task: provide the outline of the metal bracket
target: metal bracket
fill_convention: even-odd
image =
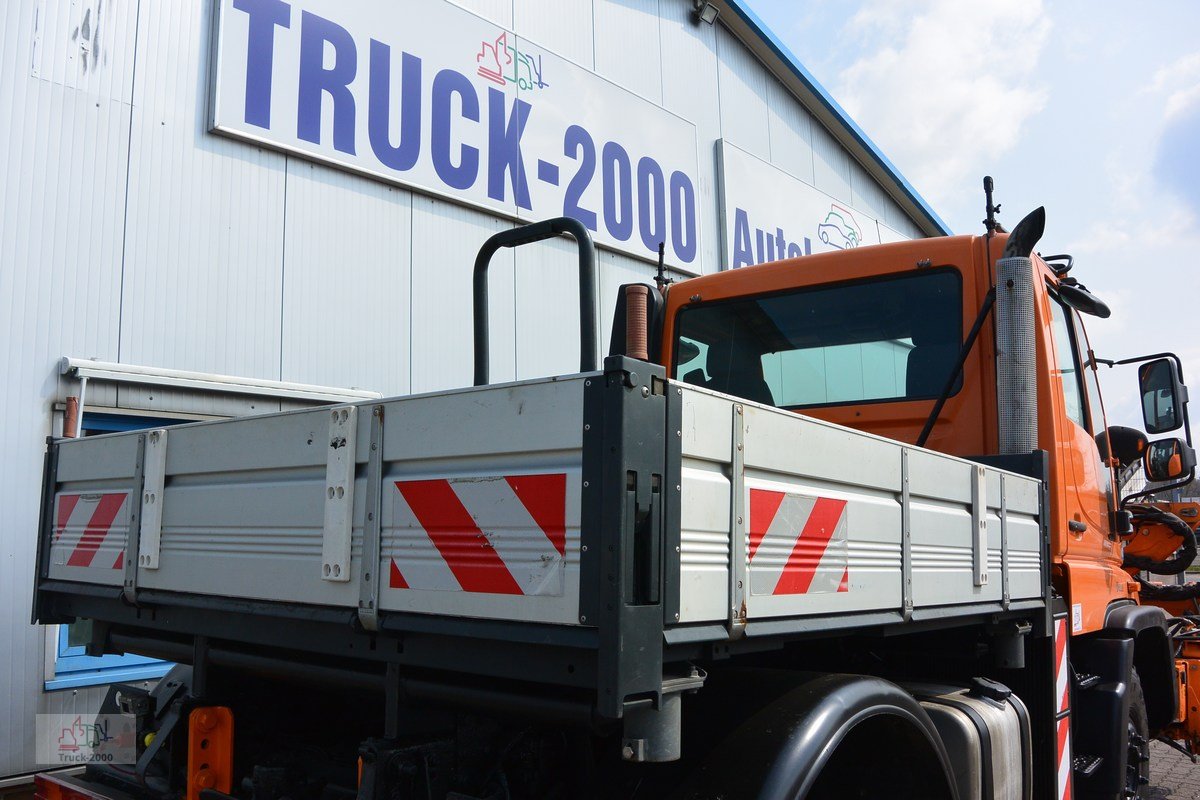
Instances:
[[[144,470],[141,503],[141,514],[137,553],[137,567],[144,569],[159,569],[161,534],[165,478],[167,438],[167,429],[157,429],[148,432],[145,437]]]
[[[985,586],[988,582],[988,546],[986,511],[986,468],[980,464],[972,467],[971,489],[972,505],[973,578],[975,587]]]
[[[137,559],[133,556],[139,552],[140,522],[144,505],[142,492],[144,479],[144,469],[147,435],[143,433],[138,435],[133,478],[130,493],[131,506],[124,552],[123,586],[122,591],[124,599],[131,603],[136,603],[137,577]]]
[[[901,535],[902,599],[903,597],[902,614],[906,621],[911,619],[914,608],[912,570],[911,504],[909,473],[909,448],[901,448]]]
[[[1007,505],[1007,497],[1005,481],[1005,476],[1002,472],[999,476],[1000,488],[1000,528],[1002,563],[1002,606],[1006,611],[1010,605],[1010,574]]]
[[[363,529],[362,563],[359,589],[358,617],[364,628],[370,631],[378,630],[378,608],[381,580],[381,560],[382,461],[384,406],[376,405],[372,409],[366,483],[365,518]]]
[[[347,582],[350,578],[351,535],[353,520],[353,498],[356,456],[355,452],[357,432],[357,406],[339,406],[331,409],[328,438],[321,579],[335,582]]]
[[[738,639],[744,635],[747,618],[747,598],[749,581],[747,551],[747,533],[745,499],[746,494],[744,458],[745,426],[744,405],[734,404],[732,414],[731,469],[730,482],[731,492],[730,515],[729,584],[729,605],[727,619],[727,626],[730,639]]]

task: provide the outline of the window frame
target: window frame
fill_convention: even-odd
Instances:
[[[672,373],[678,373],[678,363],[682,315],[690,310],[705,309],[744,301],[766,299],[813,290],[835,289],[873,283],[883,280],[903,280],[941,273],[952,273],[957,280],[958,298],[958,339],[960,349],[964,338],[964,285],[963,272],[956,266],[949,263],[912,271],[885,273],[845,280],[810,284],[798,287],[790,287],[704,302],[697,305],[685,304],[676,309],[672,330]],[[915,402],[925,403],[938,400],[941,394],[934,394],[929,396],[877,398],[794,405],[776,405],[780,410],[797,411],[865,405],[897,404]],[[965,382],[961,374],[946,397],[947,401],[962,392]],[[672,376],[671,380],[683,382],[681,377]]]

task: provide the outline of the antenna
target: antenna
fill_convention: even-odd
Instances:
[[[992,238],[998,229],[1002,231],[996,219],[996,215],[1001,212],[1001,204],[993,204],[993,196],[994,184],[991,176],[985,176],[983,180],[986,202],[986,218],[983,222],[987,231],[987,238]]]
[[[657,273],[655,278],[655,282],[660,293],[664,290],[666,286],[674,282],[673,279],[667,277],[665,271],[665,242],[660,241],[658,248],[658,254]]]

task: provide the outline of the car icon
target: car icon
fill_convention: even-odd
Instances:
[[[835,207],[828,214],[824,222],[818,225],[818,238],[824,243],[838,249],[848,249],[857,247],[860,243],[860,234],[858,228],[853,219],[847,212],[844,217],[840,208]]]

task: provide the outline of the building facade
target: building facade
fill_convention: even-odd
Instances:
[[[599,247],[602,343],[619,284],[653,277],[661,242],[666,266],[676,278],[838,248],[944,233],[946,227],[829,96],[740,0],[695,4],[691,0],[214,0],[11,0],[0,7],[0,307],[2,338],[0,508],[0,715],[9,722],[0,742],[0,779],[37,769],[31,733],[38,713],[92,713],[112,680],[152,680],[163,667],[138,656],[91,658],[67,629],[29,625],[44,441],[77,425],[83,434],[281,409],[369,392],[386,396],[439,390],[471,383],[471,268],[482,240],[516,223],[567,214],[587,223]],[[578,364],[576,280],[571,243],[562,241],[498,253],[491,271],[492,378],[498,382],[574,371]]]

